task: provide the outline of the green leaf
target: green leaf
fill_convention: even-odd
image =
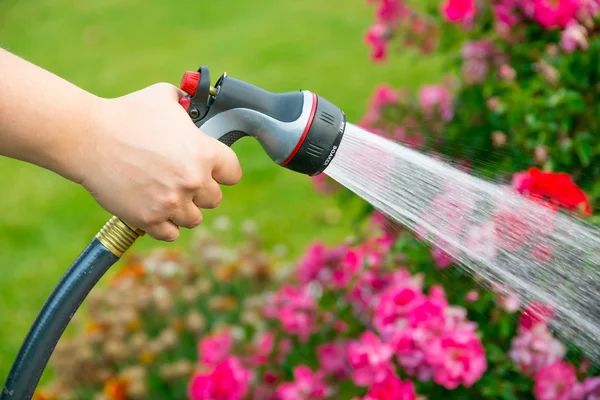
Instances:
[[[587,133],[582,133],[576,136],[575,141],[575,145],[577,153],[581,163],[585,167],[589,166],[592,158],[592,143],[593,139],[592,135],[586,132]]]

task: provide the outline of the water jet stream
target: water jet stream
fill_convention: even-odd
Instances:
[[[563,340],[578,345],[593,363],[600,363],[600,230],[582,220],[563,214],[559,214],[524,197],[504,186],[485,181],[421,153],[348,124],[345,135],[337,154],[325,173],[371,204],[381,212],[451,255],[464,270],[483,279],[488,284],[500,284],[519,295],[523,303],[538,301],[550,306],[555,314],[550,324]]]

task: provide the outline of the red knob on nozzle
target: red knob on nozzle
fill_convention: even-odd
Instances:
[[[186,71],[183,76],[180,85],[180,89],[191,96],[195,96],[200,80],[201,76],[200,72]]]

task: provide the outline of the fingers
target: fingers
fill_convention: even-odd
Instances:
[[[198,226],[202,221],[203,217],[201,212],[197,206],[192,202],[188,202],[175,212],[174,216],[171,218],[171,222],[177,226],[192,229]]]
[[[207,209],[212,209],[217,207],[221,202],[223,196],[222,191],[218,183],[214,180],[210,179],[204,187],[194,193],[193,202],[198,208]]]
[[[154,239],[168,242],[172,242],[176,240],[179,236],[180,232],[178,227],[174,223],[170,221],[166,221],[161,223],[149,226],[146,230],[146,233]]]
[[[212,176],[215,181],[220,184],[229,186],[237,184],[241,180],[242,172],[237,156],[233,150],[221,142],[218,141],[216,162],[213,169]]]
[[[150,85],[150,89],[155,91],[158,96],[162,95],[166,97],[172,98],[178,101],[187,94],[177,87],[169,83],[161,82],[162,83],[157,83],[151,86]]]

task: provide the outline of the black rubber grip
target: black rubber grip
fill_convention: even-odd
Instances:
[[[220,113],[229,110],[238,108],[254,110],[265,115],[269,116],[282,122],[291,122],[296,120],[301,116],[304,100],[304,96],[301,90],[292,92],[278,93],[273,93],[251,84],[231,77],[222,77],[216,86],[220,85],[219,92],[203,120],[207,120]]]
[[[226,145],[230,147],[238,140],[249,135],[244,132],[238,131],[233,131],[226,134],[220,138],[218,140]]]

